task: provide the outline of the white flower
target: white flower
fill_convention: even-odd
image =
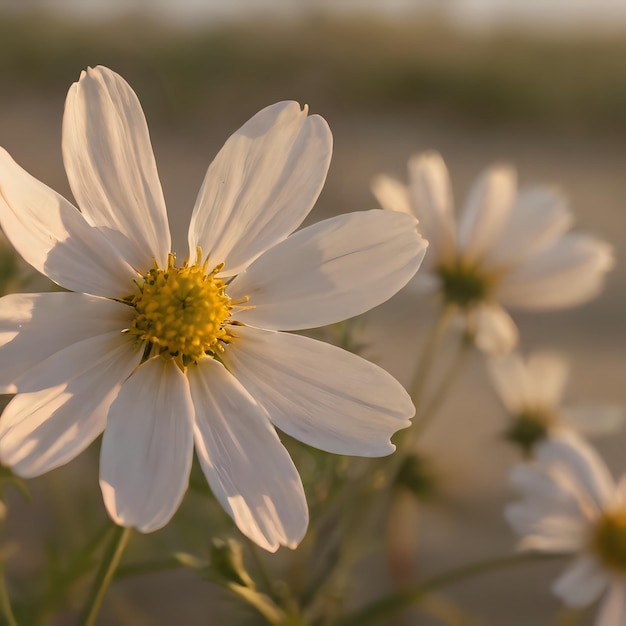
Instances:
[[[613,405],[579,405],[571,407],[561,405],[561,400],[569,371],[567,361],[557,354],[546,352],[536,352],[524,360],[519,353],[513,352],[505,355],[489,358],[488,363],[488,370],[495,389],[505,407],[512,417],[513,422],[507,434],[512,441],[518,444],[528,453],[540,440],[564,430],[572,429],[586,435],[601,435],[613,432],[623,423],[624,412],[621,407]]]
[[[5,151],[0,151],[0,223],[10,241],[29,264],[72,293],[14,294],[0,300],[0,390],[16,394],[0,420],[0,460],[24,478],[39,475],[70,461],[103,432],[100,479],[105,505],[116,523],[148,532],[166,525],[186,492],[194,447],[213,492],[244,534],[268,550],[297,545],[306,530],[308,513],[300,477],[272,425],[305,442],[333,453],[374,456],[392,453],[391,434],[407,426],[414,411],[410,398],[396,380],[375,365],[336,347],[278,330],[295,330],[337,322],[380,304],[406,284],[420,265],[427,244],[415,233],[415,219],[382,211],[357,212],[333,218],[291,234],[309,213],[323,186],[331,156],[332,138],[326,122],[293,102],[282,102],[260,111],[228,140],[210,166],[196,202],[189,230],[189,260],[179,264],[171,253],[168,219],[145,119],[136,95],[122,78],[106,68],[89,69],[69,90],[63,122],[63,157],[70,185],[81,211],[19,167]]]
[[[537,463],[518,466],[512,471],[512,482],[522,493],[525,499],[507,507],[506,516],[516,532],[522,536],[520,548],[541,552],[575,554],[575,559],[553,586],[553,592],[566,604],[573,607],[584,607],[594,602],[606,591],[594,626],[622,626],[626,621],[626,474],[616,485],[601,458],[582,440],[570,431],[537,446]]]
[[[429,288],[441,290],[445,302],[456,307],[464,316],[467,329],[475,338],[476,345],[486,352],[503,353],[511,350],[517,342],[517,328],[502,305],[529,310],[547,310],[574,306],[593,298],[601,289],[604,275],[613,265],[612,249],[609,245],[587,235],[567,233],[572,223],[572,217],[564,199],[553,190],[541,187],[516,190],[516,174],[509,166],[495,166],[487,170],[478,180],[471,191],[457,223],[454,214],[451,186],[446,166],[438,153],[428,152],[414,157],[409,162],[409,188],[386,176],[379,176],[373,182],[373,192],[383,208],[415,215],[419,220],[419,229],[430,244],[419,280]]]

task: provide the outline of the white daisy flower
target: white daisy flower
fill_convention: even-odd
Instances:
[[[615,431],[621,426],[624,416],[624,408],[614,405],[591,405],[563,406],[561,402],[569,371],[568,363],[562,356],[548,352],[537,352],[530,355],[525,360],[517,351],[504,355],[490,358],[487,363],[490,377],[497,393],[513,421],[507,433],[508,438],[522,447],[526,453],[530,453],[534,446],[545,438],[566,430],[571,429],[586,435],[604,435]]]
[[[359,314],[385,301],[408,282],[420,265],[427,244],[415,231],[415,218],[380,211],[358,212],[333,218],[291,234],[309,213],[325,181],[332,150],[332,137],[326,122],[293,102],[278,103],[259,112],[228,140],[208,169],[191,217],[188,260],[179,263],[171,251],[168,219],[144,115],[135,93],[121,77],[103,66],[85,71],[69,91],[63,122],[62,152],[69,182],[81,211],[19,167],[4,150],[0,151],[0,223],[7,236],[26,262],[72,293],[12,294],[0,300],[0,391],[16,394],[0,419],[0,460],[22,477],[37,476],[70,461],[104,431],[99,477],[107,510],[116,523],[148,532],[164,526],[175,512],[187,488],[194,447],[214,494],[244,534],[268,550],[297,545],[305,533],[309,515],[299,475],[272,425],[306,443],[334,453],[376,456],[392,453],[391,434],[408,425],[414,409],[408,395],[394,378],[373,364],[330,345],[285,332],[333,323]]]
[[[506,508],[506,515],[513,528],[522,538],[520,545],[521,549],[541,552],[575,554],[575,559],[553,586],[553,592],[567,605],[573,607],[585,607],[596,601],[606,591],[605,597],[601,604],[595,626],[622,626],[626,621],[626,475],[616,484],[602,460],[581,438],[570,432],[540,444],[537,448],[537,462],[530,465],[520,465],[512,471],[512,482],[522,493],[525,499]]]
[[[516,173],[511,167],[495,166],[487,170],[478,180],[471,191],[457,224],[454,213],[451,186],[447,169],[441,156],[433,151],[414,156],[409,163],[409,187],[384,175],[373,180],[372,191],[383,208],[415,215],[419,220],[419,229],[430,244],[419,280],[427,288],[440,290],[446,303],[455,306],[464,317],[467,330],[474,336],[476,345],[488,353],[506,353],[517,343],[517,327],[502,305],[528,310],[547,310],[574,306],[593,298],[601,289],[604,275],[613,265],[611,246],[587,235],[567,233],[572,223],[572,216],[563,197],[553,190],[541,187],[516,190]]]

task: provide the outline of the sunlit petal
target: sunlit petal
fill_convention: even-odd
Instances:
[[[234,377],[218,362],[212,359],[203,359],[195,368],[190,368],[188,376],[196,415],[194,430],[197,454],[208,481],[216,497],[233,518],[241,532],[266,550],[275,551],[281,544],[294,548],[303,537],[308,523],[308,511],[301,482],[296,469],[264,412]]]
[[[63,154],[66,171],[73,194],[87,220],[104,234],[129,264],[141,273],[149,269],[153,257],[163,268],[170,250],[170,236],[166,209],[144,114],[136,95],[123,78],[105,67],[99,66],[81,73],[80,80],[72,85],[68,94],[63,122]]]

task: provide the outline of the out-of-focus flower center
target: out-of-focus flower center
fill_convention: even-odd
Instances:
[[[526,409],[515,417],[513,423],[506,433],[506,438],[513,443],[519,445],[524,453],[529,456],[534,446],[541,441],[547,436],[548,428],[555,420],[555,416],[547,410],[537,409]]]
[[[478,267],[469,265],[462,262],[457,262],[450,265],[443,265],[438,267],[436,271],[442,282],[443,295],[446,302],[451,304],[455,304],[461,308],[467,308],[486,299],[490,290],[490,282],[486,276],[482,273]]]
[[[174,358],[182,368],[207,355],[213,356],[222,349],[222,344],[228,341],[228,332],[224,326],[232,307],[232,301],[225,293],[225,283],[215,276],[223,268],[222,264],[208,271],[208,262],[200,265],[201,253],[199,249],[196,264],[189,265],[187,261],[180,267],[175,267],[175,255],[169,254],[167,268],[161,269],[157,265],[137,281],[138,292],[126,299],[137,312],[129,332],[137,336],[138,342],[146,342],[146,355],[159,354],[167,358]]]
[[[603,563],[610,568],[618,570],[623,573],[626,573],[626,510],[606,511],[596,526],[593,538],[593,547],[596,554]]]

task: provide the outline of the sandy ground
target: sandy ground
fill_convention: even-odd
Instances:
[[[546,348],[563,350],[573,362],[567,401],[626,403],[626,337],[624,323],[626,316],[626,218],[626,140],[584,136],[574,130],[568,135],[503,128],[471,128],[439,119],[415,118],[408,114],[368,115],[355,111],[324,112],[335,135],[335,153],[327,185],[309,220],[315,221],[337,213],[376,207],[367,185],[372,177],[382,171],[404,178],[406,161],[412,152],[434,148],[441,151],[450,167],[457,200],[462,198],[479,170],[495,160],[516,163],[522,184],[538,183],[555,184],[567,192],[580,226],[614,243],[618,263],[602,296],[588,305],[568,312],[517,316],[525,349]],[[498,440],[507,420],[487,381],[482,359],[474,354],[462,378],[447,399],[435,423],[424,439],[424,446],[443,480],[445,500],[425,507],[420,513],[419,564],[424,575],[440,572],[461,563],[510,553],[514,540],[502,517],[502,508],[513,496],[506,484],[506,474],[517,456]],[[526,565],[515,571],[486,576],[450,588],[450,595],[477,616],[477,624],[493,626],[547,625],[558,606],[547,587],[559,565]],[[201,127],[152,128],[152,137],[179,250],[183,250],[189,214],[208,162],[239,121],[226,115],[226,123],[215,125],[209,117]],[[63,103],[33,100],[7,102],[0,117],[0,142],[28,171],[65,195],[69,195],[60,157],[60,125]],[[416,356],[433,319],[433,304],[407,289],[368,315],[368,355],[408,385]],[[206,596],[206,588],[187,573],[153,576],[151,585],[128,584],[116,596],[119,606],[152,607],[133,619],[132,624],[209,624],[219,615],[220,598]],[[626,432],[597,443],[616,473],[626,471]],[[385,577],[374,564],[366,576],[374,594],[386,589]],[[415,614],[407,623],[428,625],[435,622]],[[30,518],[25,524],[40,523]]]

